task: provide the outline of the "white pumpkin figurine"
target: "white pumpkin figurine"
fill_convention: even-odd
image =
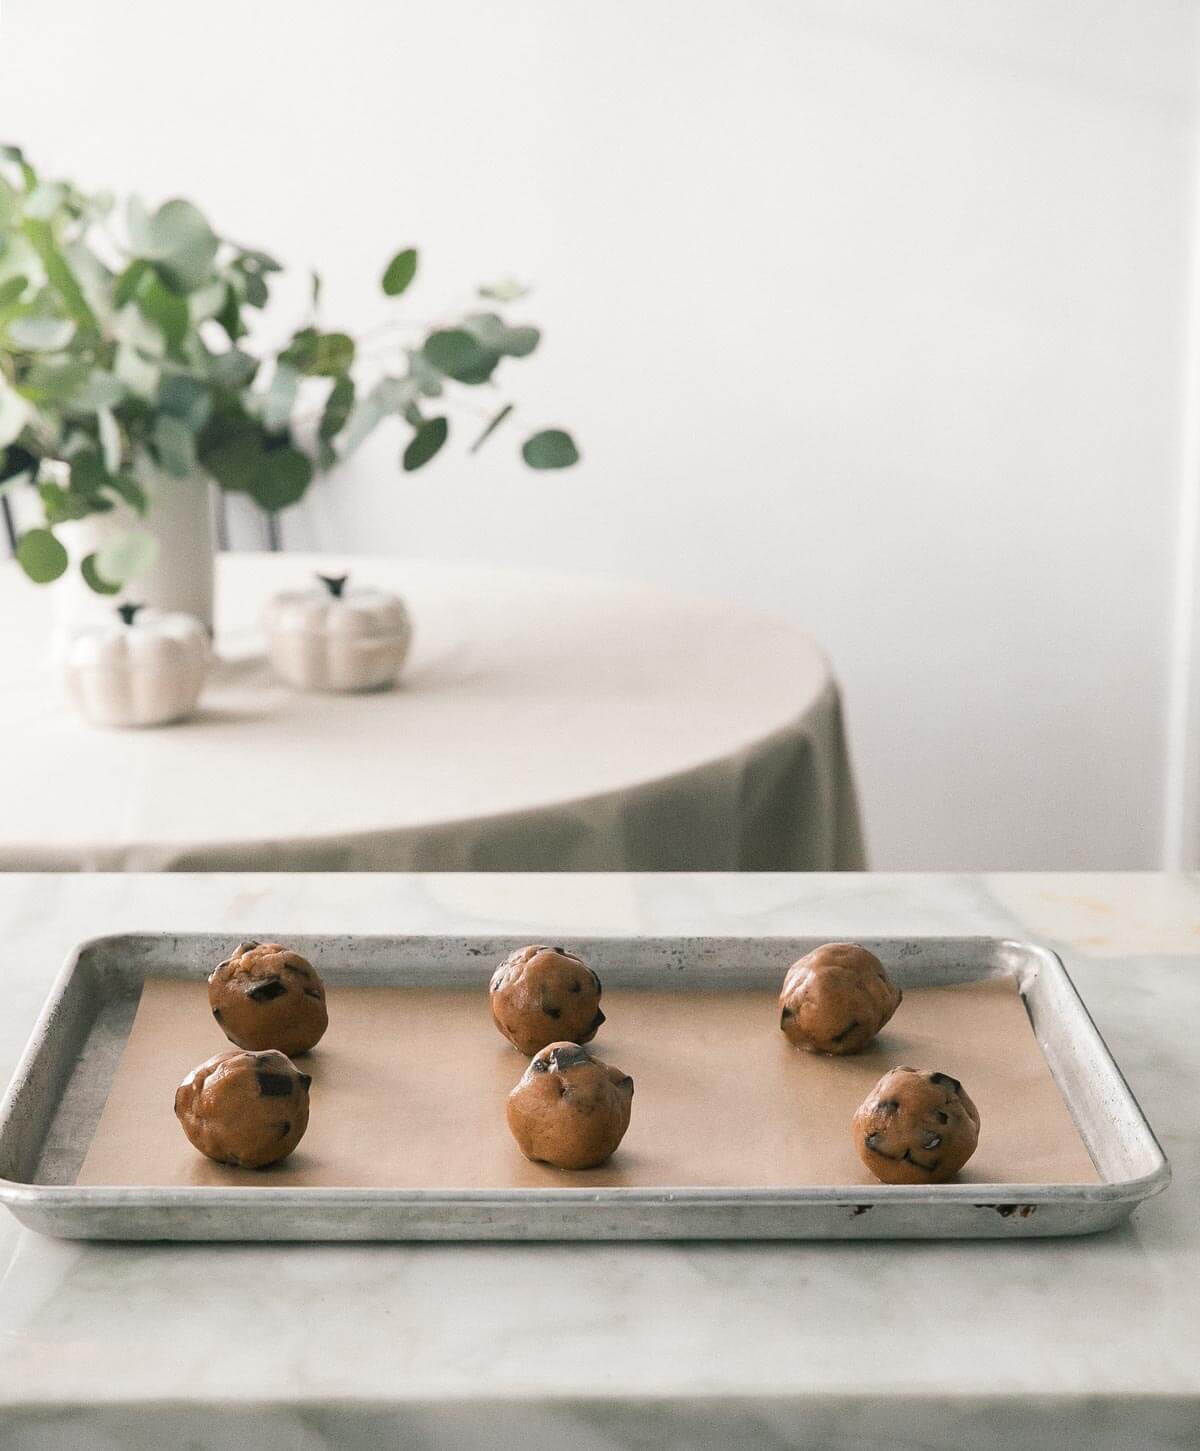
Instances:
[[[403,601],[394,594],[374,589],[347,589],[348,576],[317,576],[321,588],[277,595],[267,606],[265,621],[270,662],[276,673],[287,683],[303,690],[331,692],[366,691],[394,683],[405,661],[412,638],[411,620]]]
[[[200,622],[188,614],[156,612],[134,604],[118,605],[113,621],[82,628],[67,643],[64,665],[67,694],[72,705],[90,724],[107,727],[132,727],[160,725],[183,718],[193,711],[202,688],[211,658],[208,636]]]

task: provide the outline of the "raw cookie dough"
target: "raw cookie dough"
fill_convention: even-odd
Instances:
[[[599,977],[578,958],[559,947],[532,945],[513,952],[496,970],[490,982],[490,1000],[493,1017],[499,1030],[520,1051],[530,1057],[549,1044],[564,1040],[579,1043],[589,1042],[606,1019],[599,1006],[602,988]]]
[[[239,1047],[256,1051],[273,1049],[293,1057],[308,1051],[320,1040],[328,1025],[324,986],[315,970],[303,957],[279,944],[250,941],[240,944],[230,958],[220,964],[208,978],[208,994],[213,1016],[228,1038]]]
[[[308,1125],[310,1076],[299,1072],[287,1056],[277,1051],[254,1052],[232,1049],[219,1053],[193,1069],[175,1091],[175,1112],[191,1144],[203,1154],[218,1162],[244,1168],[262,1168],[286,1158],[300,1142]]]
[[[507,1118],[510,1129],[524,1157],[565,1169],[585,1169],[603,1164],[616,1150],[629,1125],[634,1086],[631,1076],[592,1057],[588,1050],[574,1043],[556,1042],[538,1052],[507,1100]]]
[[[823,945],[796,962],[787,972],[779,1000],[781,1029],[793,1045],[810,1052],[837,1055],[856,1053],[866,1047],[893,1015],[903,997],[876,956],[855,943],[835,943]]]
[[[884,1184],[917,1184],[940,1183],[951,1179],[975,1153],[980,1127],[980,1114],[958,1080],[940,1072],[901,1066],[882,1076],[853,1117],[854,1146],[868,1170]]]

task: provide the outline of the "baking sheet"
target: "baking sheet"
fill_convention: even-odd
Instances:
[[[117,1186],[340,1186],[370,1188],[722,1187],[773,1188],[875,1184],[852,1149],[850,1115],[879,1076],[897,1063],[939,1069],[961,1079],[982,1113],[980,1148],[958,1180],[1010,1184],[1095,1184],[1099,1178],[1037,1044],[1013,979],[1001,978],[947,987],[911,987],[895,1018],[866,1053],[828,1060],[792,1050],[778,1030],[776,994],[764,991],[663,992],[618,990],[604,992],[607,1021],[591,1049],[635,1078],[632,1125],[615,1158],[599,1170],[567,1172],[529,1163],[519,1154],[506,1128],[503,1103],[528,1061],[503,1042],[490,1020],[484,983],[475,991],[420,988],[331,988],[329,1032],[302,1065],[314,1078],[309,1132],[289,1161],[262,1172],[215,1165],[191,1149],[172,1113],[174,1088],[195,1064],[228,1045],[210,1017],[204,983],[150,978],[78,1183]]]

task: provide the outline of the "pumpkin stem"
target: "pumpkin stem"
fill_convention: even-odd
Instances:
[[[331,577],[318,574],[317,578],[324,584],[332,598],[342,598],[349,576]]]
[[[125,603],[117,606],[117,612],[123,622],[127,626],[133,626],[136,616],[145,606],[141,604]]]

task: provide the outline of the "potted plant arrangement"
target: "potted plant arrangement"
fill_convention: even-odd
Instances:
[[[86,193],[68,181],[42,178],[19,148],[5,145],[0,155],[0,491],[35,489],[41,516],[13,539],[17,560],[38,584],[71,577],[84,595],[117,596],[136,579],[139,600],[197,615],[210,626],[214,550],[211,487],[247,495],[272,515],[299,502],[315,477],[345,460],[379,424],[392,420],[403,430],[398,465],[411,472],[434,461],[465,417],[474,453],[511,419],[515,406],[495,393],[497,373],[508,361],[528,356],[540,342],[537,327],[511,324],[502,311],[524,293],[513,283],[480,288],[478,306],[431,328],[382,327],[400,339],[381,349],[323,323],[320,276],[312,274],[307,312],[281,347],[262,347],[252,336],[282,265],[266,252],[222,238],[192,202],[174,198],[151,210],[133,196],[118,210],[111,196]],[[520,455],[534,469],[568,468],[579,456],[569,432],[549,427],[523,437]],[[381,270],[381,291],[389,302],[404,295],[418,274],[418,251],[405,246]],[[482,416],[470,404],[471,391],[493,400]]]

